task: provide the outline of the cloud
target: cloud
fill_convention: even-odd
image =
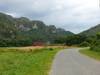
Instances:
[[[32,20],[40,20],[44,21],[45,24],[50,25],[51,25],[51,24],[56,26],[57,27],[63,28],[67,30],[69,30],[75,33],[78,33],[91,27],[98,24],[99,22],[99,17],[100,19],[99,12],[99,0],[8,0],[10,1],[6,0],[2,0],[1,2],[0,0],[0,12],[2,12],[12,15],[14,17],[20,17],[22,16],[27,17]]]

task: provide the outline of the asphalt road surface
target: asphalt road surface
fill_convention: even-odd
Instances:
[[[60,51],[59,51],[55,57],[54,61],[53,62],[52,69],[50,73],[50,75],[100,75],[100,62],[90,58],[79,53],[78,54],[78,50],[81,50],[79,48],[77,49],[68,49]]]

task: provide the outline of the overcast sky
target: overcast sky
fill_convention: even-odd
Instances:
[[[99,0],[0,0],[0,12],[2,12],[13,16],[14,17],[26,17],[30,19],[31,20],[39,20],[43,21],[46,25],[55,25],[58,29],[59,27],[65,29],[67,31],[71,31],[75,33],[78,33],[87,29],[98,24],[99,24],[100,15],[99,6]]]

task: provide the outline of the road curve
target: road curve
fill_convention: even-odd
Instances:
[[[78,50],[80,50],[80,48],[76,48],[78,49],[68,49],[60,51],[59,51],[55,57],[55,58],[53,62],[52,69],[50,73],[50,75],[100,75],[100,62],[90,58],[79,53],[78,54]]]

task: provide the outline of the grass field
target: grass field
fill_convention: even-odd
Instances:
[[[95,59],[100,61],[100,52],[89,51],[91,50],[88,48],[87,49],[79,50],[79,52],[90,57],[91,58]]]
[[[52,62],[54,58],[55,54],[60,50],[65,48],[47,48],[43,49],[31,50],[32,49],[25,51],[27,50],[19,50],[15,48],[14,49],[12,48],[1,48],[0,51],[0,75],[49,75],[49,72],[51,68]]]

